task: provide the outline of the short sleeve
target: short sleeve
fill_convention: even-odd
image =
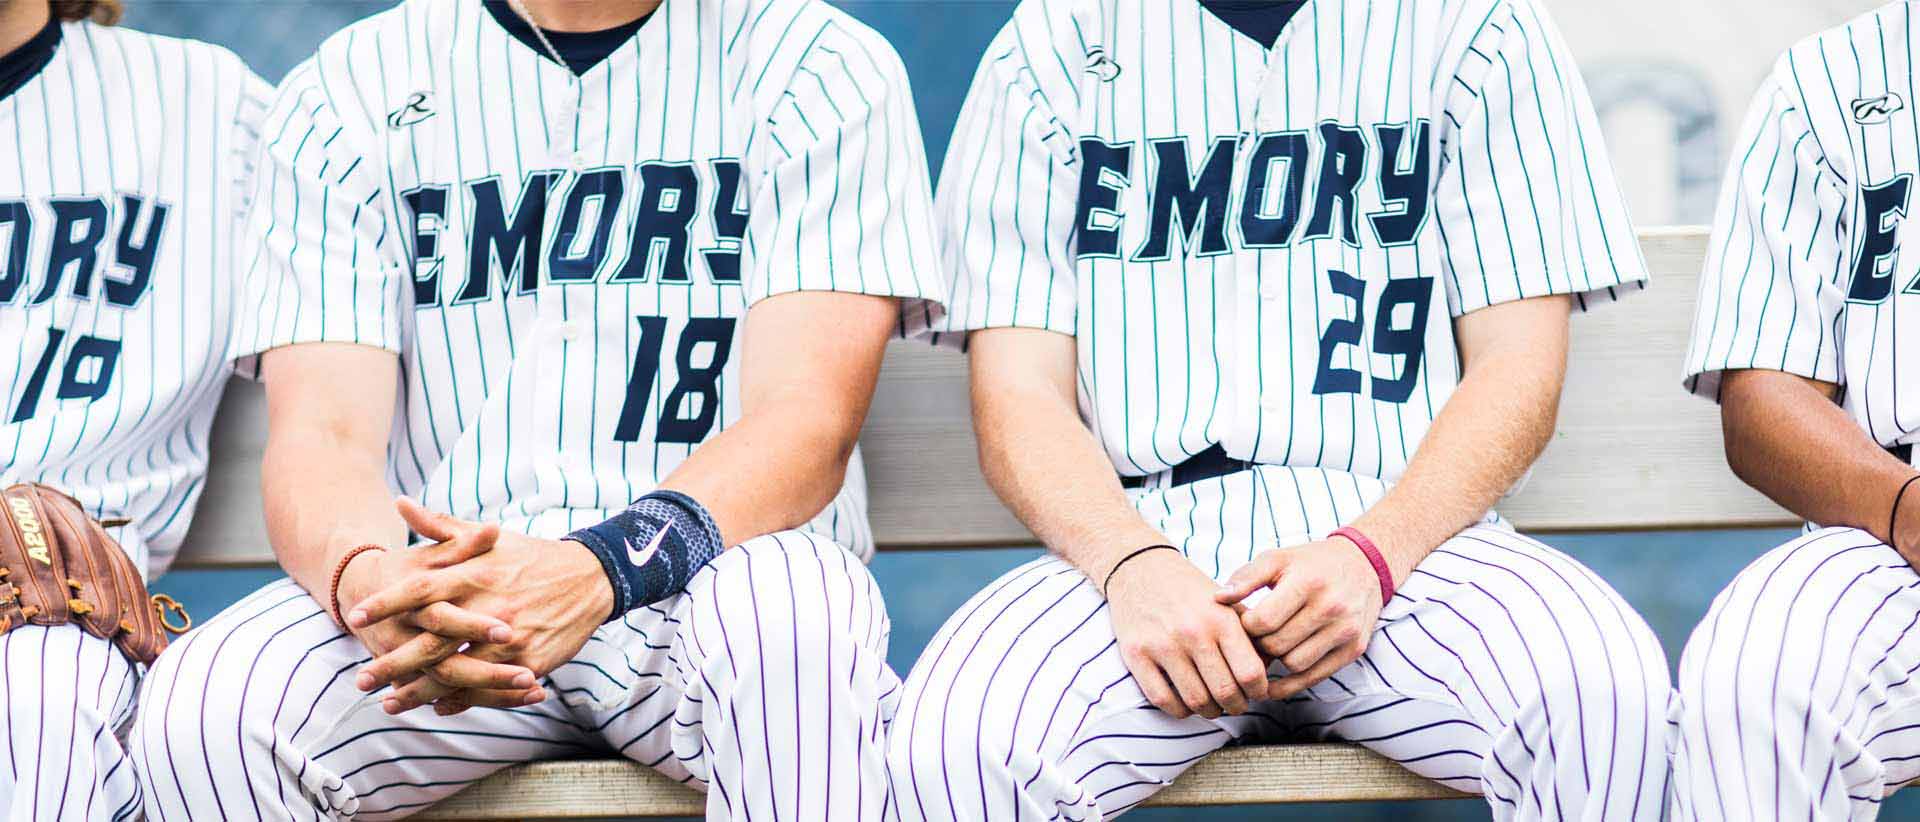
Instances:
[[[1051,54],[1030,62],[1015,21],[994,44],[977,73],[953,134],[935,202],[943,230],[942,256],[953,282],[947,319],[940,331],[958,333],[994,327],[1027,327],[1075,335],[1077,290],[1072,241],[1078,202],[1079,165],[1074,133],[1045,91],[1033,65],[1048,65]]]
[[[402,317],[410,277],[393,238],[377,170],[379,163],[355,151],[349,129],[337,114],[312,62],[295,70],[278,93],[265,119],[251,210],[244,233],[242,319],[233,356],[241,358],[289,345],[318,342],[355,343],[399,352],[403,346]]]
[[[1581,310],[1642,288],[1649,275],[1621,192],[1614,177],[1589,94],[1557,30],[1533,0],[1510,0],[1482,26],[1465,49],[1459,70],[1445,90],[1441,169],[1436,184],[1436,217],[1441,235],[1446,290],[1454,317],[1504,302],[1560,294],[1572,295]]]
[[[257,189],[257,177],[264,120],[273,101],[273,87],[240,65],[239,92],[235,110],[226,168],[231,175],[230,185],[234,204],[230,215],[239,231],[234,232],[236,237],[244,236],[245,222],[250,213],[252,199]]]
[[[931,196],[924,147],[906,73],[896,54],[876,34],[833,28],[840,36],[826,37],[798,62],[785,92],[774,105],[751,153],[758,162],[748,170],[752,191],[745,245],[748,259],[745,285],[748,304],[794,291],[835,291],[901,298],[904,331],[915,332],[937,319],[944,280],[939,271],[933,230]]]
[[[1687,361],[1687,387],[1700,396],[1717,399],[1723,371],[1755,368],[1777,370],[1832,383],[1840,383],[1840,347],[1834,335],[1847,298],[1840,284],[1847,254],[1840,231],[1846,193],[1823,154],[1804,110],[1778,81],[1770,81],[1754,102],[1736,147],[1709,246]]]

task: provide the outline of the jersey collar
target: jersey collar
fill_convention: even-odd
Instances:
[[[0,100],[4,100],[39,75],[52,60],[62,37],[62,27],[58,19],[50,17],[49,22],[40,32],[12,52],[0,56]]]
[[[584,75],[602,63],[632,40],[658,9],[629,23],[597,32],[545,32],[548,40],[560,54],[565,68],[577,76]],[[545,60],[552,62],[556,59],[541,42],[530,24],[504,0],[485,0],[482,5],[501,29]]]

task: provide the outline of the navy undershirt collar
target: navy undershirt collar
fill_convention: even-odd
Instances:
[[[1272,48],[1290,19],[1305,5],[1306,0],[1200,0],[1201,5],[1215,16],[1268,48]]]
[[[561,32],[542,30],[548,40],[563,59],[566,67],[576,75],[582,75],[603,61],[615,51],[629,42],[637,32],[652,16],[650,12],[635,20],[613,28],[592,32]],[[503,0],[485,0],[484,6],[504,30],[548,60],[553,57],[541,43],[531,26]]]
[[[13,51],[0,57],[0,100],[4,100],[37,76],[52,60],[62,37],[62,29],[58,19],[50,19],[46,26],[32,38]]]

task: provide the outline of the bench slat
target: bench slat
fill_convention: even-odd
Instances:
[[[1468,797],[1421,778],[1364,749],[1350,745],[1310,744],[1232,748],[1209,757],[1146,804],[1163,807],[1297,802],[1329,802],[1464,798]],[[619,817],[700,816],[705,797],[640,765],[623,760],[588,760],[531,764],[508,769],[473,786],[414,818],[444,822],[452,820],[551,820]]]

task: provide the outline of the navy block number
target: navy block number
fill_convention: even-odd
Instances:
[[[98,400],[106,395],[115,372],[122,345],[120,341],[80,334],[66,350],[65,362],[55,393],[57,399],[71,399]],[[18,423],[33,417],[38,409],[39,401],[53,373],[53,366],[60,356],[67,331],[50,327],[47,345],[40,355],[22,391],[20,400],[11,417],[11,422]]]
[[[656,443],[697,444],[707,439],[717,421],[720,405],[720,382],[730,357],[736,323],[735,318],[691,318],[682,331],[674,354],[679,380],[663,401],[663,413],[656,426]],[[666,317],[638,316],[642,334],[628,382],[625,402],[615,430],[615,441],[637,442],[649,412],[666,345]],[[704,363],[695,361],[705,353]]]
[[[1373,314],[1373,354],[1399,359],[1399,372],[1389,378],[1348,367],[1334,367],[1334,359],[1341,346],[1359,347],[1366,331],[1365,304],[1367,283],[1340,270],[1328,271],[1330,289],[1351,304],[1351,317],[1332,320],[1321,338],[1318,369],[1312,390],[1316,395],[1361,393],[1365,380],[1371,379],[1374,400],[1398,404],[1410,399],[1420,377],[1431,305],[1433,277],[1414,277],[1387,280]],[[1394,321],[1403,306],[1407,308],[1407,322],[1402,326]]]
[[[1341,271],[1330,269],[1327,273],[1331,289],[1351,303],[1351,319],[1342,318],[1331,321],[1321,340],[1319,350],[1319,365],[1313,387],[1315,395],[1336,394],[1358,394],[1362,388],[1362,375],[1357,369],[1333,367],[1333,359],[1341,346],[1358,346],[1364,333],[1364,301],[1366,282]]]

